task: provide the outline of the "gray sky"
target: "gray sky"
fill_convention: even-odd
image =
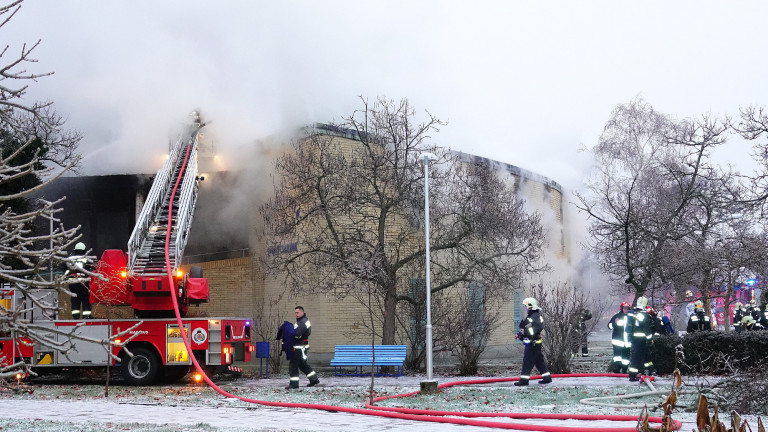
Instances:
[[[737,114],[738,107],[768,102],[768,45],[764,30],[768,1],[586,1],[303,1],[179,1],[27,0],[18,16],[0,33],[16,52],[20,42],[44,39],[29,70],[56,72],[34,86],[29,95],[54,100],[59,111],[69,117],[69,125],[83,132],[84,173],[152,172],[158,168],[169,137],[178,133],[187,113],[198,106],[214,122],[208,132],[215,133],[227,167],[237,167],[239,154],[259,140],[279,139],[301,124],[339,120],[360,106],[357,96],[407,98],[419,111],[425,109],[449,123],[435,138],[434,143],[530,169],[574,189],[590,163],[585,154],[576,152],[581,145],[593,146],[613,107],[641,95],[659,111],[681,118],[709,112]],[[737,160],[749,150],[743,146],[727,153]]]

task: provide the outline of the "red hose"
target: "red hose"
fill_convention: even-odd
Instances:
[[[631,421],[638,421],[638,416],[566,414],[500,413],[453,412],[386,407],[379,407],[366,403],[365,409],[319,404],[275,402],[246,398],[229,393],[217,386],[207,375],[194,356],[189,356],[195,367],[210,387],[223,396],[266,406],[315,409],[325,411],[367,415],[417,421],[424,421],[518,430],[548,432],[635,432],[636,428],[614,428],[570,427],[520,424],[461,418],[444,418],[444,416],[479,417],[501,417],[521,419],[557,419]],[[180,181],[185,170],[191,148],[190,144],[185,153],[184,166],[176,180],[169,202],[168,228],[165,243],[165,259],[170,287],[174,286],[173,276],[169,256],[169,244],[172,222],[172,204]],[[438,388],[445,388],[457,385],[479,384],[516,381],[520,378],[492,378],[444,383]],[[171,289],[171,296],[179,329],[184,327],[179,311],[176,289]],[[565,377],[591,377],[606,376],[627,377],[623,374],[564,374],[552,376],[556,378]],[[421,393],[417,391],[398,395],[375,398],[373,402],[391,398],[412,396]],[[187,351],[191,353],[192,349],[189,341],[185,336],[184,343]],[[648,422],[661,423],[661,417],[649,417]],[[681,423],[675,420],[675,430],[680,429]]]

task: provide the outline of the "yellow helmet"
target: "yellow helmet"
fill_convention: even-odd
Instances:
[[[646,297],[642,297],[642,296],[637,299],[636,304],[637,307],[643,309],[647,306],[648,301]]]

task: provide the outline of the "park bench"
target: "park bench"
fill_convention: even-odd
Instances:
[[[402,376],[403,372],[403,366],[406,356],[406,345],[375,345],[375,358],[372,362],[372,349],[371,345],[336,345],[335,350],[334,357],[331,361],[336,376],[363,376],[371,374],[365,372],[365,367],[371,367],[372,365],[376,367],[375,376]],[[382,373],[380,368],[389,366],[395,367],[395,373]],[[354,367],[354,372],[346,372],[342,369],[346,367]]]

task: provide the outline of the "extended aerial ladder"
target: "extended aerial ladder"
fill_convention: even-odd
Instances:
[[[207,301],[208,293],[207,281],[199,274],[184,275],[180,270],[181,262],[192,222],[198,190],[197,152],[199,131],[205,126],[197,112],[192,112],[193,121],[180,136],[170,152],[168,158],[156,175],[128,243],[127,257],[122,251],[106,250],[96,271],[103,274],[120,272],[120,277],[113,277],[107,282],[94,279],[92,283],[92,302],[99,303],[105,299],[112,304],[131,304],[137,316],[145,318],[173,317],[173,305],[170,296],[175,294],[179,300],[180,310],[184,315],[190,303]],[[170,271],[174,274],[174,282],[172,287],[167,276]],[[168,249],[168,263],[165,257],[166,244]]]

